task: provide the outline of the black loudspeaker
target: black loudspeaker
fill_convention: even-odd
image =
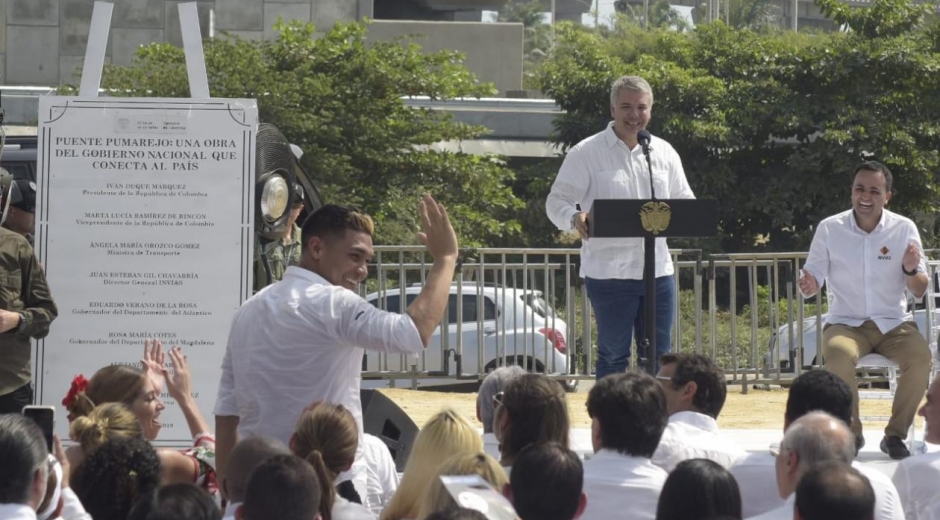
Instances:
[[[403,471],[415,440],[420,429],[403,410],[385,395],[378,391],[370,389],[360,389],[360,395],[362,406],[364,432],[380,438],[386,445],[390,451],[399,472]]]

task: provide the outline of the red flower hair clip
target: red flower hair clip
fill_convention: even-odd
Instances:
[[[88,386],[89,382],[83,375],[79,374],[73,380],[67,395],[62,401],[62,405],[67,408],[72,404],[79,393],[85,392]]]

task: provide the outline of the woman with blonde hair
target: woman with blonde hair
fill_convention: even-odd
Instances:
[[[104,403],[94,408],[89,414],[78,417],[70,423],[70,438],[77,443],[85,457],[110,439],[117,438],[143,437],[143,430],[137,417],[124,403]]]
[[[429,486],[419,509],[418,520],[424,520],[434,513],[457,507],[447,490],[444,486],[439,477],[453,475],[478,475],[491,485],[500,493],[509,480],[504,470],[494,458],[483,452],[477,453],[465,453],[452,456],[443,463],[434,477]]]
[[[62,404],[68,409],[70,422],[80,421],[79,430],[91,432],[107,430],[109,425],[117,425],[111,420],[119,415],[114,409],[98,412],[90,425],[81,418],[91,418],[98,406],[110,403],[121,403],[137,418],[143,438],[149,441],[155,440],[162,426],[160,415],[165,406],[159,397],[164,384],[170,396],[176,401],[184,415],[193,438],[193,446],[186,450],[158,449],[162,470],[162,485],[178,483],[194,483],[213,495],[218,494],[215,470],[215,440],[191,393],[191,376],[186,358],[177,346],[168,351],[174,369],[172,375],[165,367],[165,355],[161,341],[145,341],[144,356],[141,365],[110,365],[98,370],[90,380],[77,376]],[[84,450],[84,443],[80,442],[66,450],[73,472],[88,454]]]
[[[476,453],[483,451],[482,439],[476,429],[463,417],[451,409],[445,409],[433,416],[424,426],[418,434],[406,465],[399,487],[381,516],[381,520],[401,520],[418,518],[420,505],[429,485],[437,477],[440,466],[448,457],[461,454]]]
[[[290,440],[290,450],[297,456],[307,461],[313,468],[317,475],[321,489],[320,514],[323,520],[374,520],[375,516],[366,508],[337,494],[334,483],[339,474],[351,468],[355,459],[358,442],[358,428],[352,413],[342,405],[327,403],[317,403],[307,408],[298,421],[295,431]]]

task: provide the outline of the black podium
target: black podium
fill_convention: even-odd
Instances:
[[[643,366],[650,372],[656,352],[655,317],[655,238],[677,238],[714,237],[717,232],[717,200],[682,199],[596,199],[588,214],[589,238],[644,238],[644,266],[646,334],[643,343],[646,358],[641,360]]]

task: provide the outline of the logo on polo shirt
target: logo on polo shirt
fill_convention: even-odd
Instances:
[[[884,246],[879,250],[881,254],[878,257],[879,260],[891,260],[891,256],[887,254],[891,251],[885,246]]]

